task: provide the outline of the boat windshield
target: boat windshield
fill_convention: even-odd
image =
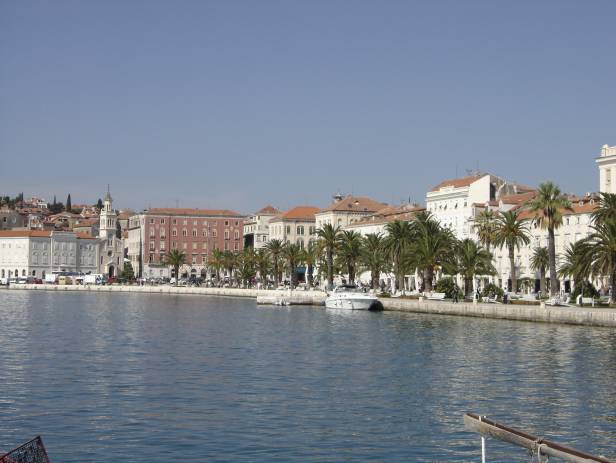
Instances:
[[[354,285],[341,285],[336,288],[336,292],[356,292],[360,291],[358,287]]]

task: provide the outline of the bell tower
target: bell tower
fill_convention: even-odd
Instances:
[[[116,231],[116,227],[117,215],[112,207],[112,200],[109,189],[109,185],[108,184],[107,193],[104,199],[103,208],[100,213],[100,217],[99,234],[101,238],[107,239],[115,235]]]
[[[616,193],[616,146],[610,147],[606,144],[601,149],[600,155],[596,160],[599,170],[599,191],[603,193]]]

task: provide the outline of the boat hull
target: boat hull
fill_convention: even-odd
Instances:
[[[326,308],[331,309],[356,310],[370,310],[378,300],[370,298],[339,298],[331,297],[326,299],[325,304]]]

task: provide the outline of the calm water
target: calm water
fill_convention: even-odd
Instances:
[[[54,462],[133,462],[206,461],[213,462],[332,461],[479,461],[478,437],[463,430],[462,412],[472,411],[605,456],[616,457],[616,330],[396,313],[342,313],[310,308],[257,308],[254,301],[190,296],[94,294],[65,294],[1,290],[0,299],[0,450],[7,449],[40,433]],[[529,461],[528,456],[520,449],[488,441],[490,461]]]

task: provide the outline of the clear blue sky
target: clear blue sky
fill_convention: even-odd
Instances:
[[[574,194],[598,189],[598,176],[594,161],[602,144],[616,145],[616,1],[286,1],[43,1],[1,0],[0,5],[0,193],[66,197],[70,191],[74,203],[95,201],[111,182],[116,207],[180,206],[232,208],[246,213],[269,203],[285,209],[298,204],[327,205],[333,192],[365,194],[389,203],[410,197],[423,202],[427,188],[474,167],[534,186],[549,178]]]

